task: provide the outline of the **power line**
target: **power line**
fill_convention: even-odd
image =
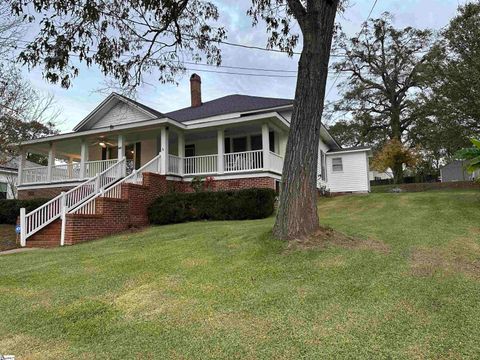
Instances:
[[[358,37],[360,36],[366,27],[367,25],[367,23],[375,8],[378,2],[378,0],[374,0],[373,4],[366,19],[362,25],[362,27],[359,33],[358,32]],[[337,75],[334,80],[334,81],[328,91],[325,97],[325,98],[329,96],[335,85],[339,79],[341,74],[339,71]]]
[[[258,77],[268,77],[289,78],[295,78],[298,76],[294,75],[286,75],[268,74],[264,74],[244,73],[235,72],[221,71],[209,70],[199,69],[185,68],[185,70],[192,71],[204,72],[213,73],[223,74],[234,75],[255,76]]]

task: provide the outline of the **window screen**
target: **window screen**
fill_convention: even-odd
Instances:
[[[343,171],[343,169],[342,158],[333,158],[332,161],[332,171],[335,172],[339,172]]]
[[[7,197],[7,183],[0,182],[0,199],[6,199]]]

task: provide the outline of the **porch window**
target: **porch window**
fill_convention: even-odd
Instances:
[[[252,135],[251,138],[251,150],[253,151],[262,149],[262,136],[260,135]]]
[[[187,144],[189,145],[185,145],[185,157],[194,157],[195,155],[195,144]]]
[[[8,184],[3,182],[0,182],[0,199],[5,199],[7,198],[7,194]]]
[[[275,152],[275,132],[271,131],[270,133],[269,131],[269,149],[271,152]]]
[[[228,137],[224,139],[224,151],[227,155],[227,153],[231,153],[231,139]]]
[[[245,137],[240,137],[238,138],[233,138],[233,152],[243,152],[247,151],[247,138]]]
[[[338,158],[333,158],[332,161],[332,171],[335,172],[341,172],[343,171],[343,167],[342,158],[340,157]]]

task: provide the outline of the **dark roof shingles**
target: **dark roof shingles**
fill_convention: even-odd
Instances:
[[[170,112],[164,115],[179,122],[183,122],[231,113],[251,111],[273,108],[281,106],[285,106],[293,104],[293,100],[289,99],[269,98],[234,94],[203,103],[198,107],[189,107]]]

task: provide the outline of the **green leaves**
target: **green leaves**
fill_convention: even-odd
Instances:
[[[471,141],[474,146],[475,147],[462,149],[455,154],[458,159],[466,160],[468,161],[467,166],[467,171],[472,173],[480,168],[480,140],[475,139],[471,139]]]

